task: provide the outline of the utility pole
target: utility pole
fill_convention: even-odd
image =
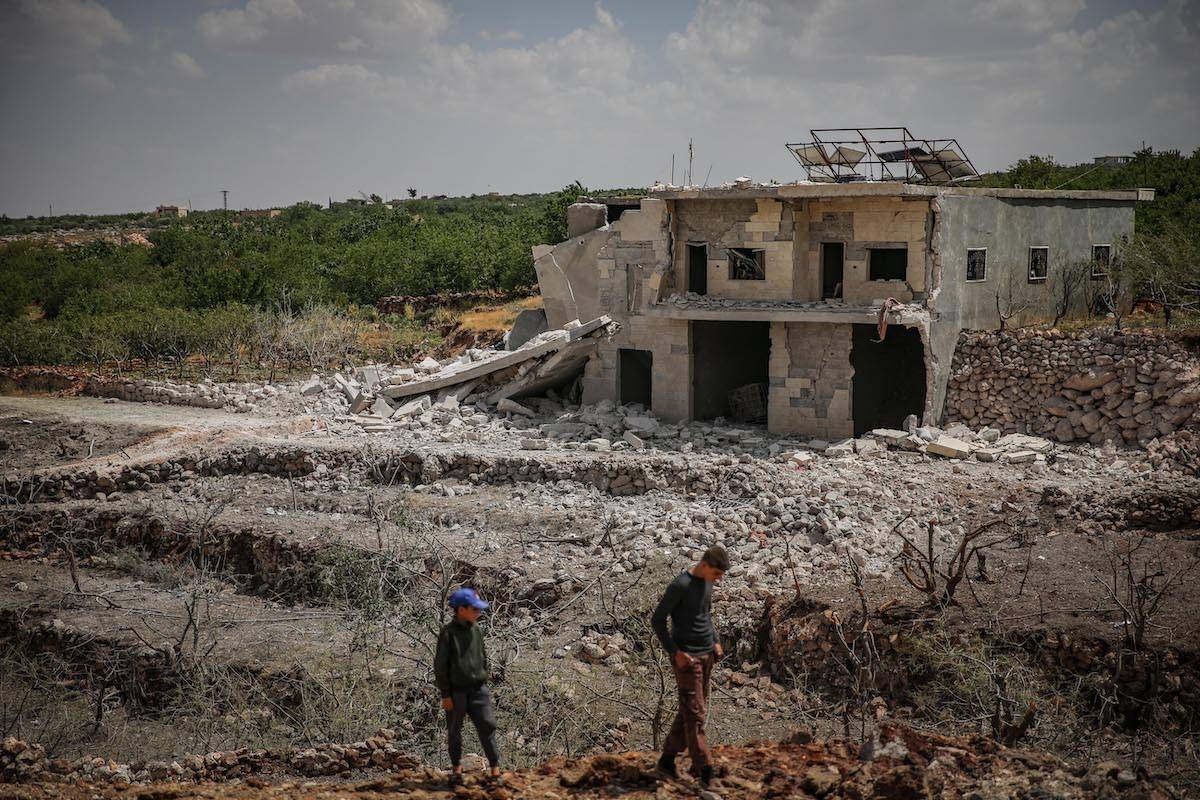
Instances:
[[[671,167],[671,184],[674,185],[675,175],[675,154],[672,154]]]
[[[689,142],[688,151],[689,155],[687,185],[692,186],[692,171],[694,150],[693,149],[693,142],[691,138],[689,138]]]

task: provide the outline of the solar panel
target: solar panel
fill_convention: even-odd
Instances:
[[[819,145],[813,144],[806,144],[790,147],[802,165],[807,166],[826,166],[829,162],[824,148]]]
[[[857,165],[865,156],[867,152],[843,146],[837,146],[829,160],[833,163],[842,166],[852,167]]]

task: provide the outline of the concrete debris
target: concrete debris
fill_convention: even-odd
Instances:
[[[402,420],[410,416],[415,416],[431,408],[433,404],[427,394],[425,397],[419,397],[402,405],[390,416],[395,420]]]
[[[601,317],[571,328],[545,332],[535,337],[515,351],[476,351],[477,356],[454,362],[443,368],[430,358],[415,366],[417,370],[428,374],[424,379],[387,386],[380,391],[384,397],[397,399],[428,393],[478,380],[494,381],[497,387],[487,395],[488,402],[495,403],[504,398],[542,391],[567,382],[579,372],[594,349],[595,343],[593,335],[601,335],[612,322],[608,317]]]
[[[515,414],[527,417],[534,417],[537,415],[532,410],[508,398],[502,398],[497,404],[497,413]]]
[[[640,450],[645,449],[646,445],[644,440],[631,430],[627,429],[622,436],[623,440],[627,442],[636,450]]]
[[[310,397],[320,394],[323,390],[323,386],[319,377],[315,375],[305,382],[300,387],[299,392],[301,396]]]
[[[519,312],[509,332],[505,335],[504,340],[505,349],[511,351],[516,350],[532,339],[548,330],[548,324],[545,310],[541,308],[525,309]]]
[[[935,455],[943,456],[949,458],[966,458],[970,456],[972,449],[970,445],[960,440],[943,434],[927,445],[926,452]]]

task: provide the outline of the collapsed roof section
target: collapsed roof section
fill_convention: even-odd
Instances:
[[[594,352],[597,338],[610,335],[613,321],[606,315],[581,324],[574,322],[562,329],[543,332],[514,351],[487,351],[479,354],[478,360],[466,358],[424,377],[390,384],[377,393],[391,401],[429,394],[454,387],[468,387],[468,391],[479,394],[492,404],[502,399],[527,396],[567,383],[580,374],[589,356]]]
[[[877,127],[873,128],[811,129],[812,141],[785,145],[800,165],[804,167],[810,181],[826,183],[843,183],[859,181],[890,181],[944,185],[978,179],[978,172],[955,139],[929,139],[916,137],[905,127]]]

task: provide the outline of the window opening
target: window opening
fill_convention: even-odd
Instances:
[[[729,256],[730,280],[765,280],[765,251],[743,248],[730,248]]]
[[[1043,282],[1047,279],[1048,271],[1048,246],[1030,247],[1028,280],[1030,283]]]

